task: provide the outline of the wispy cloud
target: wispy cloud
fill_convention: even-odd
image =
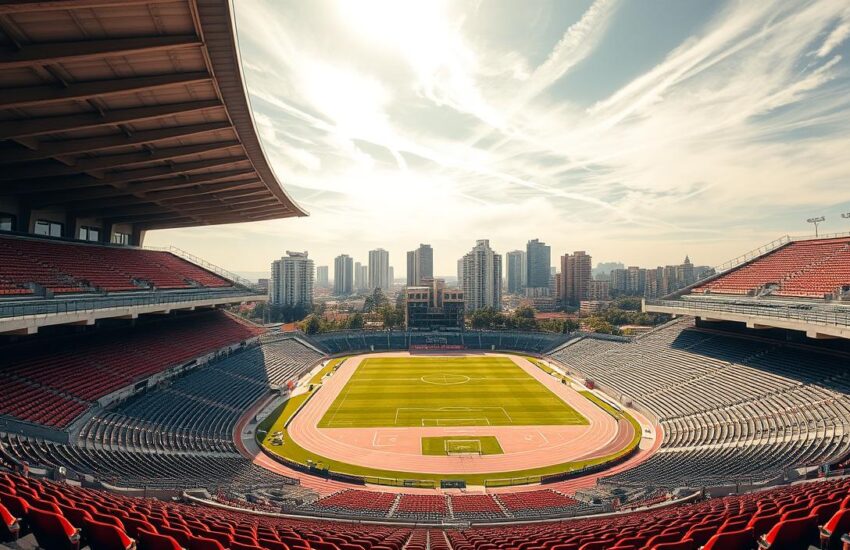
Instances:
[[[596,0],[550,29],[552,18],[522,19],[523,3],[507,3],[502,22],[534,20],[534,28],[477,19],[487,12],[476,2],[382,0],[302,2],[269,0],[235,3],[244,68],[260,133],[277,174],[312,215],[307,219],[153,233],[151,242],[174,242],[232,268],[257,271],[287,248],[307,249],[323,264],[344,251],[364,260],[367,249],[379,246],[390,249],[397,274],[403,273],[403,252],[421,242],[434,244],[439,273],[453,274],[455,260],[478,238],[488,237],[501,252],[519,247],[535,236],[548,241],[557,252],[586,248],[599,260],[614,259],[645,265],[675,262],[687,252],[700,263],[717,263],[781,234],[807,231],[803,220],[812,214],[827,213],[835,231],[842,229],[837,213],[850,207],[850,46],[850,9],[843,0],[727,2],[708,17],[692,15],[692,34],[661,50],[648,50],[638,63],[620,51],[623,32],[665,35],[666,18],[635,18],[635,10],[661,6]],[[591,99],[572,93],[588,79],[608,83],[620,73],[634,76]],[[697,7],[684,2],[669,6],[684,21]],[[552,0],[536,5],[551,15],[566,7]],[[223,235],[234,248],[216,246]]]

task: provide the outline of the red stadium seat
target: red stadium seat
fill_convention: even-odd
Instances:
[[[181,550],[180,544],[173,538],[169,536],[150,532],[142,530],[138,530],[139,537],[137,541],[137,546],[139,550]]]
[[[187,548],[190,550],[224,550],[224,546],[218,541],[214,539],[194,536],[190,536]]]
[[[136,545],[135,541],[128,537],[124,531],[113,524],[90,520],[86,520],[84,528],[89,546],[91,550],[130,550],[135,549]]]
[[[760,548],[776,550],[807,550],[810,544],[819,544],[817,519],[814,515],[809,517],[798,518],[781,521],[774,526],[771,530],[758,541]]]
[[[702,550],[752,550],[755,544],[755,538],[752,528],[748,528],[740,531],[730,532],[715,535],[709,539],[707,543],[703,546]]]
[[[832,549],[838,548],[841,537],[850,530],[850,509],[839,509],[820,529],[820,539],[822,547]]]
[[[73,527],[62,515],[51,512],[45,511],[32,507],[29,514],[29,521],[34,535],[40,547],[46,550],[78,550],[80,543],[80,529]]]
[[[11,512],[4,506],[0,503],[0,542],[15,542],[18,538],[20,534],[20,526],[17,518],[13,516]]]

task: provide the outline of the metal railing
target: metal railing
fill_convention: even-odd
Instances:
[[[168,252],[225,278],[239,285],[257,291],[258,285],[245,278],[209,262],[186,251],[172,245],[173,246],[163,247],[145,246],[144,249],[148,250]]]
[[[0,304],[0,319],[26,317],[34,317],[81,312],[93,312],[111,308],[136,307],[151,305],[162,305],[234,297],[247,297],[252,295],[248,290],[237,288],[222,290],[213,290],[173,293],[145,293],[141,295],[130,295],[53,299],[34,301],[11,302]]]
[[[850,326],[850,307],[846,308],[837,307],[833,308],[820,307],[813,305],[809,310],[801,307],[779,305],[760,302],[751,304],[745,304],[738,302],[722,302],[692,299],[686,300],[648,300],[644,301],[648,305],[684,309],[690,311],[714,311],[730,313],[738,313],[778,319],[796,320],[811,323],[843,327]]]

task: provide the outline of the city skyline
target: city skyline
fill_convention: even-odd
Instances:
[[[850,51],[847,2],[619,2],[611,0],[519,3],[365,1],[361,2],[257,1],[235,3],[240,53],[257,129],[274,170],[292,197],[310,213],[309,218],[150,232],[146,245],[175,245],[232,270],[259,271],[279,252],[281,239],[309,248],[319,264],[328,264],[342,248],[360,260],[376,245],[394,251],[390,263],[403,271],[404,253],[425,239],[436,249],[434,274],[447,274],[472,240],[488,237],[500,251],[524,248],[525,238],[538,235],[556,251],[590,249],[600,261],[618,260],[630,265],[656,265],[688,254],[714,266],[784,235],[812,234],[807,219],[824,215],[823,234],[850,230],[850,222],[839,215],[850,210],[850,159],[843,153],[850,148]]]

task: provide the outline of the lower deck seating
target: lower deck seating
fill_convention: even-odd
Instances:
[[[665,437],[660,451],[643,464],[605,480],[614,483],[675,487],[681,485],[698,486],[738,480],[761,480],[774,477],[785,469],[833,462],[850,452],[850,371],[842,367],[850,364],[850,357],[811,347],[798,347],[764,339],[752,339],[693,328],[693,319],[683,318],[628,344],[587,338],[557,351],[552,358],[596,383],[621,401],[638,403],[658,416]]]
[[[61,428],[66,426],[101,397],[174,366],[183,364],[195,358],[259,335],[264,329],[247,324],[224,313],[216,311],[148,324],[130,330],[95,334],[13,346],[0,350],[0,393],[7,399],[0,399],[0,413],[21,420]]]
[[[482,520],[502,519],[507,517],[499,502],[491,495],[452,495],[450,499],[452,514],[455,519],[473,520],[484,521]]]
[[[40,465],[56,468],[61,466],[79,475],[91,475],[110,484],[127,487],[205,488],[211,491],[221,488],[294,485],[297,480],[273,473],[246,460],[241,455],[170,454],[128,451],[113,451],[83,448],[75,446],[16,437],[7,435],[0,439],[0,444],[10,456],[31,465]]]
[[[303,509],[320,513],[329,514],[352,515],[379,518],[386,518],[397,501],[399,495],[392,493],[385,493],[350,489],[338,492],[318,500]]]
[[[97,449],[124,450],[147,452],[176,452],[199,453],[209,452],[236,453],[232,434],[237,421],[254,402],[269,392],[272,386],[283,386],[289,380],[296,379],[321,358],[321,354],[294,339],[268,341],[259,346],[246,349],[169,381],[113,409],[97,414],[82,427],[79,436],[79,445]]]
[[[396,518],[409,519],[420,521],[438,521],[449,517],[449,511],[447,497],[443,495],[417,495],[403,494],[399,499],[395,510],[392,517]]]
[[[764,537],[769,547],[789,549],[840,548],[840,537],[850,529],[850,481],[820,481],[683,505],[608,517],[513,525],[442,529],[285,518],[210,507],[134,498],[0,472],[0,504],[20,518],[21,535],[33,531],[37,539],[45,540],[50,534],[42,520],[45,513],[55,515],[54,522],[67,522],[71,536],[78,528],[85,543],[95,549],[103,536],[100,529],[94,529],[91,522],[112,524],[124,538],[137,540],[140,548],[229,548],[233,550],[279,550],[292,549],[341,550],[496,550],[500,549],[583,550],[603,549],[648,550],[655,548],[704,548],[708,550],[755,549],[757,539]],[[675,546],[658,546],[664,542]]]
[[[558,516],[572,516],[580,513],[587,514],[599,510],[553,490],[547,489],[500,494],[495,497],[500,503],[513,517],[527,519]]]

